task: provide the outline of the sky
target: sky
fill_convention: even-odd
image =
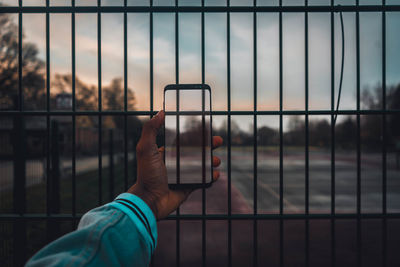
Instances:
[[[231,13],[230,42],[231,110],[253,110],[254,70],[254,58],[253,13]],[[282,16],[283,48],[283,110],[305,110],[305,31],[304,13],[287,13]],[[257,13],[257,110],[279,110],[279,14],[267,13]],[[331,52],[330,13],[309,13],[309,40],[309,110],[329,110],[331,106]],[[137,110],[150,110],[150,31],[149,14],[128,13],[128,87],[134,91]],[[212,89],[212,110],[227,110],[227,38],[226,13],[205,13],[205,79]],[[154,13],[153,33],[154,61],[154,109],[158,111],[162,106],[164,85],[175,82],[175,13]],[[371,90],[382,84],[382,13],[360,13],[360,66],[361,90]],[[181,13],[179,17],[179,83],[201,83],[201,13]],[[123,14],[115,13],[101,14],[102,68],[102,83],[105,87],[114,78],[123,77]],[[76,14],[76,74],[80,79],[89,84],[97,85],[97,14],[82,14]],[[71,73],[71,14],[50,14],[50,58],[51,78],[56,73],[67,74]],[[340,109],[356,109],[356,38],[355,13],[343,13],[345,32],[345,58],[343,87]],[[400,24],[400,12],[388,12],[386,22],[387,86],[400,83],[400,36],[398,32]],[[35,43],[39,49],[39,57],[45,61],[45,14],[23,14],[23,29],[26,37],[25,41]],[[342,47],[339,14],[335,14],[335,90],[337,94],[339,79]],[[252,122],[251,118],[240,117],[238,125],[247,131]],[[252,0],[231,0],[231,5],[245,5],[252,4]],[[24,0],[24,5],[43,5],[45,0]],[[309,0],[309,5],[322,5],[329,4],[329,0]],[[96,5],[96,0],[78,0],[76,5]],[[302,5],[304,1],[292,0],[284,0],[283,5]],[[174,4],[171,0],[154,0],[154,5],[163,5]],[[225,1],[217,0],[207,0],[206,5],[223,5]],[[51,1],[51,5],[69,5],[69,0]],[[127,4],[146,5],[146,0],[130,0]],[[198,5],[200,1],[186,0],[179,3],[183,5]],[[277,0],[259,1],[259,5],[276,5]],[[360,4],[380,4],[379,0],[360,0]],[[105,5],[121,5],[123,1],[101,1]],[[16,5],[16,0],[0,0],[4,4]],[[353,4],[348,0],[337,0],[334,4]],[[386,4],[400,4],[400,0],[387,0]],[[271,119],[267,124],[275,124],[275,120]]]

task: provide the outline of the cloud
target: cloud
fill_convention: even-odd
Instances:
[[[234,109],[253,110],[253,14],[235,14],[231,14],[231,82],[232,104]],[[257,17],[258,26],[257,30],[258,104],[261,109],[277,109],[279,93],[279,54],[278,15],[259,13]],[[330,79],[331,75],[330,62],[330,14],[309,14],[309,74],[310,108],[330,109]],[[284,91],[284,100],[285,108],[304,109],[305,58],[304,47],[304,14],[286,14],[283,21]],[[150,49],[149,44],[149,14],[128,14],[128,81],[135,92],[141,108],[148,108],[150,83],[149,72]],[[206,14],[205,44],[206,60],[206,82],[213,85],[214,108],[226,109],[226,77],[227,69],[226,14]],[[154,92],[155,108],[160,108],[162,101],[162,90],[166,83],[175,83],[175,37],[174,14],[154,14]],[[97,14],[76,14],[77,75],[89,83],[97,84]],[[123,77],[123,22],[121,14],[102,15],[102,51],[104,83],[108,82],[112,77]],[[381,49],[380,14],[371,13],[361,21],[361,27],[365,32],[361,32],[362,84],[375,86],[380,79]],[[180,41],[180,75],[184,82],[192,81],[199,82],[201,69],[199,17],[190,18],[180,14],[181,28],[185,33]],[[51,14],[51,57],[52,73],[61,72],[69,72],[71,47],[70,15]],[[355,14],[344,14],[346,37],[346,50],[345,73],[341,108],[355,108]],[[400,42],[398,36],[395,32],[400,24],[399,16],[388,15],[387,32],[388,80],[392,83],[399,81],[398,65],[400,54],[397,49],[392,49]],[[45,60],[45,14],[24,14],[23,19],[26,41],[37,43],[39,50],[39,57]],[[339,17],[335,16],[335,88],[336,94],[340,70],[341,45]]]

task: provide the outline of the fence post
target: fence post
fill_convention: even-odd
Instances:
[[[24,116],[20,115],[18,116],[14,116],[13,120],[14,128],[14,132],[12,132],[12,142],[14,151],[14,165],[13,194],[13,204],[15,214],[23,215],[26,211],[26,198],[25,194],[26,178],[26,138],[24,120]],[[26,257],[26,224],[25,219],[21,218],[16,220],[13,228],[14,242],[13,250],[14,258],[14,266],[21,266],[24,264]]]
[[[113,145],[113,129],[109,129],[109,197],[110,201],[112,201],[114,197],[114,164]]]

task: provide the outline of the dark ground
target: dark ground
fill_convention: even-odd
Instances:
[[[259,266],[280,266],[280,220],[259,220],[257,224],[257,260]],[[327,219],[315,219],[309,221],[309,266],[330,266],[332,259],[331,221]],[[306,254],[306,224],[305,220],[288,220],[283,222],[283,260],[284,266],[305,266]],[[353,219],[337,219],[335,223],[335,245],[334,258],[337,266],[357,266],[357,221]],[[228,221],[211,220],[206,222],[206,266],[228,266]],[[180,255],[180,266],[202,266],[202,221],[180,221]],[[255,253],[254,249],[253,232],[254,222],[250,220],[232,220],[232,266],[252,266]],[[363,219],[361,223],[361,258],[362,266],[382,266],[382,219]],[[160,221],[158,225],[158,245],[153,262],[154,266],[176,266],[176,221]],[[400,220],[387,220],[387,266],[400,266]],[[218,205],[225,205],[225,195],[218,192],[224,192],[227,185],[227,178],[223,176],[207,193],[207,204],[215,206],[209,209],[210,213],[215,213]],[[193,194],[181,209],[181,213],[201,208],[201,191]],[[250,207],[246,206],[245,200],[239,197],[240,192],[232,187],[232,206],[237,205],[239,211],[252,213]]]

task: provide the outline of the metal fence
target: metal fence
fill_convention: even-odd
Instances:
[[[225,141],[227,145],[227,214],[206,214],[206,191],[202,190],[202,205],[201,214],[182,214],[178,211],[166,219],[176,221],[176,264],[179,265],[181,254],[180,226],[183,221],[201,221],[201,252],[202,264],[206,265],[206,223],[214,220],[227,222],[227,265],[232,266],[232,222],[236,220],[252,222],[253,266],[262,266],[263,262],[258,262],[259,254],[258,245],[261,238],[258,229],[260,221],[279,221],[279,265],[284,265],[284,222],[291,220],[303,220],[305,224],[305,258],[304,265],[308,266],[310,261],[309,225],[312,220],[330,220],[330,244],[328,248],[332,254],[332,266],[335,265],[336,236],[335,232],[337,220],[355,220],[357,224],[357,262],[361,265],[361,253],[362,241],[361,224],[362,220],[376,219],[381,221],[382,267],[387,265],[387,241],[388,221],[400,219],[400,213],[388,213],[387,208],[387,116],[400,116],[400,110],[391,110],[386,107],[386,13],[391,12],[400,12],[400,5],[386,5],[384,0],[381,5],[359,5],[359,0],[354,5],[338,6],[331,0],[330,5],[322,6],[309,6],[307,0],[300,6],[284,6],[281,1],[275,6],[259,6],[255,0],[253,6],[231,6],[228,0],[226,6],[206,6],[203,0],[199,6],[182,6],[175,0],[175,6],[154,6],[151,0],[148,6],[129,6],[125,0],[123,6],[102,6],[100,0],[97,1],[97,6],[75,6],[76,1],[72,0],[71,6],[61,7],[50,6],[50,1],[46,0],[46,6],[23,6],[23,1],[19,0],[18,7],[0,7],[0,12],[18,14],[18,37],[22,40],[23,13],[41,13],[46,14],[46,111],[25,111],[23,105],[24,100],[22,84],[22,41],[18,45],[19,78],[18,109],[1,111],[0,117],[13,117],[17,126],[33,116],[43,116],[46,120],[45,132],[46,140],[46,177],[51,177],[52,146],[50,142],[52,133],[51,118],[61,116],[72,118],[71,125],[73,133],[77,132],[76,123],[77,116],[96,116],[98,120],[98,204],[104,204],[103,164],[103,141],[104,137],[102,119],[106,116],[120,116],[124,118],[123,139],[123,166],[124,188],[128,188],[129,157],[127,120],[129,116],[153,116],[156,112],[153,107],[154,90],[153,31],[153,14],[164,12],[175,13],[175,82],[180,84],[179,69],[179,13],[201,13],[201,82],[206,83],[205,72],[204,13],[226,13],[227,37],[226,47],[227,51],[227,110],[211,112],[213,116],[222,115],[227,117],[227,135]],[[71,213],[54,213],[52,197],[52,182],[48,178],[46,184],[47,207],[44,213],[26,213],[25,157],[23,153],[15,153],[14,166],[13,211],[0,214],[0,223],[11,223],[12,234],[8,237],[13,240],[4,247],[5,254],[14,257],[7,262],[22,265],[27,259],[27,225],[32,222],[43,221],[47,222],[46,232],[50,241],[60,234],[59,226],[64,222],[72,222],[74,226],[82,215],[76,207],[76,179],[77,157],[76,153],[77,135],[71,134],[72,182]],[[128,110],[127,89],[128,64],[127,60],[128,46],[127,13],[149,13],[150,23],[150,85],[150,109],[143,111]],[[84,111],[76,109],[75,86],[76,67],[75,46],[75,17],[77,13],[97,13],[98,81],[98,111]],[[248,93],[253,95],[253,109],[249,111],[231,110],[231,68],[230,15],[237,12],[253,13],[253,57],[253,88]],[[361,12],[380,12],[382,16],[382,109],[362,110],[360,103],[360,57],[359,18]],[[331,54],[331,106],[329,110],[309,110],[309,73],[308,14],[318,12],[330,14]],[[123,13],[124,59],[124,109],[120,111],[102,110],[102,46],[101,37],[102,13]],[[299,12],[304,14],[305,58],[305,110],[283,110],[283,42],[282,17],[284,13]],[[279,15],[279,82],[279,110],[257,110],[257,49],[257,13],[275,13]],[[59,111],[51,110],[50,89],[50,49],[49,16],[53,13],[71,13],[72,67],[72,109],[68,111]],[[356,213],[337,213],[335,209],[335,130],[334,117],[338,114],[356,116],[357,183],[356,202]],[[258,158],[257,117],[261,115],[272,115],[279,116],[279,212],[275,214],[260,214],[257,207],[258,175]],[[330,115],[331,195],[330,213],[310,213],[309,206],[309,119],[311,115]],[[232,150],[231,120],[234,115],[247,115],[253,117],[253,212],[249,214],[232,214],[232,185],[231,180],[232,166],[231,162]],[[357,105],[355,110],[335,110],[335,59],[334,50],[335,12],[354,12],[356,16],[356,73]],[[283,119],[285,115],[303,115],[305,119],[305,200],[304,213],[289,214],[284,211],[284,146]],[[382,146],[380,147],[382,160],[382,179],[381,184],[382,194],[381,213],[361,213],[361,116],[378,115],[382,117]],[[26,140],[25,131],[21,130],[15,133],[18,140]],[[16,148],[24,152],[24,142],[19,142]]]

